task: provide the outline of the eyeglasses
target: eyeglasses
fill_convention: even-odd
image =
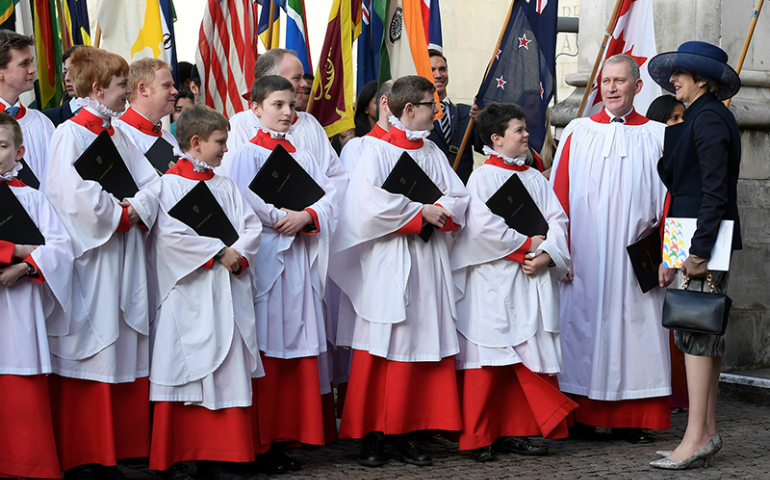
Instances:
[[[435,101],[425,102],[416,102],[411,104],[417,106],[421,105],[425,105],[430,106],[433,108],[437,107],[436,106],[436,101],[434,100]]]

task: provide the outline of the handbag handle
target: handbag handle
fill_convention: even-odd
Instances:
[[[712,274],[709,270],[707,273],[707,278],[709,286],[709,293],[715,293],[715,286],[713,282],[713,278]],[[690,278],[687,274],[684,274],[684,280],[682,284],[682,290],[687,290],[689,286]]]

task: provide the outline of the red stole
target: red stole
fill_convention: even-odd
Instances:
[[[525,171],[530,168],[525,164],[520,166],[515,164],[509,164],[505,163],[502,157],[496,155],[492,155],[484,162],[487,164],[499,167],[504,169],[516,171]]]
[[[377,123],[376,123],[374,127],[370,132],[366,134],[366,136],[381,139],[389,132],[385,130]]]
[[[271,135],[260,128],[255,136],[249,141],[252,143],[272,151],[277,145],[280,145],[286,149],[290,153],[296,152],[296,148],[286,139],[274,139]],[[297,117],[295,117],[295,123],[296,121]]]
[[[114,136],[114,128],[111,124],[108,128],[104,127],[102,118],[94,114],[85,108],[81,108],[78,114],[71,118],[70,120],[81,126],[82,126],[97,135],[106,130],[110,136]]]
[[[129,107],[125,113],[120,118],[120,120],[133,127],[145,134],[155,137],[161,137],[161,123],[154,124],[149,120],[134,110],[133,108]]]
[[[380,139],[398,147],[409,150],[415,150],[423,147],[425,141],[421,138],[417,140],[408,140],[405,132],[399,128],[393,127],[385,134]]]
[[[633,108],[632,111],[624,117],[624,125],[634,126],[646,124],[649,120],[645,117],[639,114]],[[604,108],[599,112],[589,118],[598,123],[606,124],[610,124],[610,118],[605,109]]]
[[[198,172],[194,171],[194,165],[188,160],[182,157],[180,157],[174,166],[169,169],[165,174],[178,175],[182,177],[193,180],[209,180],[215,176],[213,170],[207,170],[203,172]]]

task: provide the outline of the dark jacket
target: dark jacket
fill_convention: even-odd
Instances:
[[[43,110],[42,113],[46,115],[56,127],[65,121],[74,116],[72,112],[70,107],[70,103],[67,101],[60,106],[51,109]]]
[[[665,134],[664,154],[658,164],[658,171],[671,196],[671,202],[668,213],[669,217],[697,218],[697,229],[693,237],[689,253],[705,258],[710,258],[721,220],[734,220],[733,250],[742,249],[737,201],[737,187],[741,154],[740,135],[737,124],[731,112],[712,93],[705,93],[689,106],[684,115],[684,122],[667,128]]]
[[[470,119],[470,105],[450,103],[450,139],[456,140],[450,143],[455,147],[454,151],[455,153],[461,144]],[[474,148],[481,153],[482,146],[474,126],[471,137],[465,149],[456,173],[465,185],[473,169],[473,152]],[[444,137],[441,129],[440,120],[435,120],[433,129],[428,138],[436,144],[447,156],[450,162],[453,163],[455,157],[454,153],[450,151],[450,146]]]

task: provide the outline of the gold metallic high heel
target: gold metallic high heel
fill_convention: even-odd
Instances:
[[[656,468],[672,470],[683,470],[688,468],[697,462],[703,460],[703,468],[707,468],[710,462],[713,462],[713,457],[718,449],[712,438],[710,438],[707,442],[694,453],[691,456],[679,461],[672,460],[668,458],[663,458],[650,462],[650,465]]]

